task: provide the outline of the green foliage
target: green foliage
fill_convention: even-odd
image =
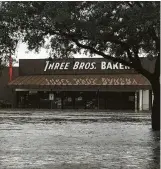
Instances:
[[[119,61],[134,68],[139,72],[143,73],[147,78],[149,74],[147,71],[142,68],[139,57],[142,52],[149,54],[154,57],[160,56],[160,2],[121,2],[123,1],[115,2],[100,2],[86,2],[82,1],[74,2],[62,1],[64,2],[36,1],[30,1],[26,2],[21,1],[17,2],[1,2],[0,17],[0,56],[15,51],[16,44],[20,39],[28,44],[29,49],[38,51],[41,47],[45,45],[45,39],[50,39],[50,44],[46,47],[51,47],[54,57],[72,57],[72,55],[83,50],[85,53],[98,54],[106,58],[112,59],[115,61]]]

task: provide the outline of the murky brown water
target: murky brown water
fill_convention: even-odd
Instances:
[[[56,111],[52,112],[46,111],[7,111],[9,112],[0,111],[0,169],[159,169],[160,150],[159,149],[160,144],[159,141],[159,132],[152,132],[150,124],[150,114],[144,113],[127,113],[117,112],[113,113],[97,112],[65,112],[65,113]]]

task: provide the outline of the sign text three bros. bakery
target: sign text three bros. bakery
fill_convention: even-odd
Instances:
[[[110,62],[102,61],[98,63],[94,62],[90,62],[76,61],[74,63],[70,62],[66,61],[68,62],[63,61],[61,62],[53,61],[55,62],[46,61],[45,68],[44,66],[44,71],[51,70],[70,70],[68,69],[77,70],[91,70],[98,69],[105,70],[112,69],[110,70],[117,69],[131,69],[127,66],[125,66],[121,63],[114,63]]]

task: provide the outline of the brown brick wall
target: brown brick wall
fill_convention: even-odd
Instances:
[[[2,74],[0,76],[0,100],[5,100],[11,102],[12,100],[12,89],[7,86],[9,85],[7,85],[9,81],[9,70],[7,66],[6,69],[5,67],[2,71]],[[18,67],[13,67],[13,79],[15,79],[18,75]]]

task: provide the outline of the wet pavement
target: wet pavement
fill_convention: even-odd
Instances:
[[[29,111],[14,111],[0,110],[0,169],[159,169],[160,151],[159,132],[155,132],[151,130],[150,113],[118,112],[76,111],[36,111],[31,110]]]

